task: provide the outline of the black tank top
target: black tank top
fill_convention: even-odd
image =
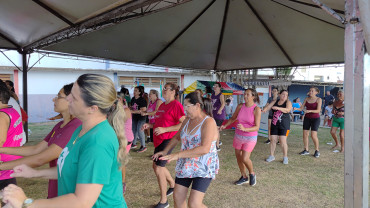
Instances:
[[[289,113],[284,113],[280,111],[276,110],[273,110],[273,116],[272,120],[271,125],[275,125],[276,126],[280,129],[285,129],[290,130],[290,117]],[[273,105],[282,108],[286,108],[287,101],[285,101],[282,105],[278,105],[279,100]]]

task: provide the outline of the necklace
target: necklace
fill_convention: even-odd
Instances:
[[[73,146],[76,142],[76,141],[89,131],[91,128],[89,129],[85,132],[84,132],[81,134],[82,130],[81,130],[79,134],[78,133],[74,141],[73,142]],[[80,134],[82,135],[80,136],[78,136]]]

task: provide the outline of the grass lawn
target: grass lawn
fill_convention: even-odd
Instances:
[[[229,129],[220,133],[223,144],[219,153],[221,167],[216,179],[211,184],[205,196],[204,203],[209,207],[308,207],[344,207],[344,153],[333,153],[327,143],[333,142],[328,128],[320,128],[318,133],[320,142],[320,158],[313,158],[314,148],[310,139],[310,155],[301,157],[298,153],[303,150],[302,135],[302,125],[292,125],[290,134],[288,138],[288,149],[289,165],[283,165],[280,146],[277,147],[275,156],[276,160],[270,163],[264,161],[269,154],[269,145],[264,144],[266,138],[260,137],[251,157],[257,178],[257,184],[253,187],[245,184],[241,186],[232,185],[235,180],[239,179],[240,175],[234,154],[232,143],[234,131]],[[152,169],[152,162],[150,157],[154,149],[153,144],[148,144],[148,151],[142,153],[130,152],[131,158],[127,168],[127,190],[125,197],[128,207],[149,207],[159,201],[159,190],[156,178]],[[35,198],[45,198],[47,194],[47,180],[41,179],[19,179],[18,184],[25,189],[27,196]],[[51,129],[55,123],[49,124],[30,124],[31,133],[30,144],[40,141]],[[175,162],[171,162],[167,167],[174,177]],[[171,195],[169,202],[172,208],[174,203]],[[180,150],[178,146],[174,152]]]

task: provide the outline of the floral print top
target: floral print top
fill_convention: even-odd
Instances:
[[[210,178],[214,179],[219,169],[219,160],[216,148],[216,141],[213,141],[209,152],[206,154],[199,157],[191,158],[181,158],[177,160],[176,169],[176,177],[181,178],[194,178],[198,177],[205,178]],[[184,127],[180,135],[181,139],[181,144],[182,142],[181,149],[182,151],[192,149],[197,147],[201,145],[201,127],[208,116],[206,116],[202,122],[195,127],[188,133],[188,128],[189,120]],[[194,133],[192,132],[197,129]]]

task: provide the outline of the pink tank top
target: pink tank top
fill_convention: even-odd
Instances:
[[[132,129],[132,118],[128,119],[127,119],[125,123],[125,135],[126,137],[128,142],[132,142],[134,138],[133,132]],[[124,109],[129,107],[125,106],[124,105]]]
[[[243,104],[240,110],[237,118],[238,122],[238,124],[242,124],[244,128],[250,128],[256,125],[255,124],[254,110],[256,106],[256,104],[254,104],[250,107],[246,107],[245,104]],[[238,129],[236,129],[234,133],[243,136],[256,136],[258,135],[258,131],[250,132],[245,132]]]
[[[158,99],[154,102],[155,103],[150,102],[148,108],[147,107],[147,112],[151,112],[155,111],[156,107],[156,106]],[[155,117],[154,115],[152,116],[148,116],[149,122],[149,123],[153,124],[155,121]]]
[[[306,110],[317,110],[317,100],[313,103],[308,103],[307,100],[305,104]],[[320,118],[320,114],[318,113],[306,113],[305,116],[305,118]]]
[[[11,107],[12,108],[8,108],[0,109],[0,112],[4,112],[8,115],[10,119],[10,123],[9,128],[7,133],[7,137],[5,142],[2,147],[19,147],[23,138],[23,130],[22,119],[18,112],[13,108]],[[4,154],[0,154],[0,160],[4,162],[15,160],[23,157],[19,156],[11,155]],[[5,171],[0,171],[0,180],[11,179],[10,174],[12,174],[14,170],[3,170]]]

